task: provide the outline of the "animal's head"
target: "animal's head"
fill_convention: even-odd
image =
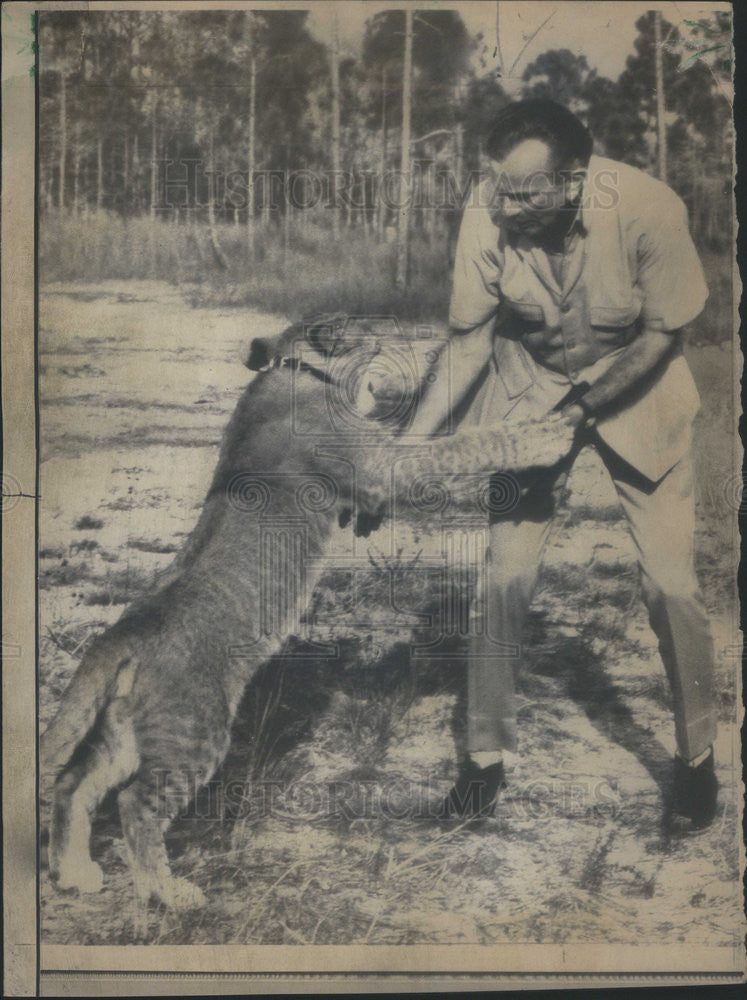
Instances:
[[[381,522],[386,503],[379,493],[378,478],[387,467],[385,443],[395,426],[406,426],[408,418],[414,411],[418,391],[423,379],[412,344],[403,336],[397,320],[391,317],[350,317],[338,314],[288,328],[273,338],[257,337],[251,343],[246,367],[272,377],[273,372],[287,368],[297,380],[297,391],[291,392],[291,405],[304,407],[296,416],[305,432],[322,431],[314,443],[323,447],[327,440],[339,459],[346,455],[356,469],[355,477],[339,493],[339,520],[343,525],[355,514],[356,533],[366,535]],[[332,463],[331,469],[338,473],[341,465]],[[348,488],[355,482],[355,496]]]
[[[390,424],[403,424],[412,412],[422,378],[409,342],[404,338],[395,317],[350,317],[341,313],[322,317],[311,323],[293,325],[272,338],[257,337],[251,343],[246,365],[252,371],[265,372],[284,367],[311,374],[327,386],[327,395],[336,399],[341,416],[353,422],[372,419]]]

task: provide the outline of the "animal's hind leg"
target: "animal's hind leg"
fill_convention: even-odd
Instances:
[[[164,833],[178,812],[190,800],[188,781],[181,781],[166,772],[155,772],[142,767],[134,781],[119,793],[118,803],[123,832],[133,875],[136,898],[143,908],[147,907],[150,897],[155,896],[172,909],[185,909],[203,906],[206,900],[200,889],[186,879],[175,877],[171,872],[164,841]]]
[[[129,778],[138,766],[137,752],[129,723],[115,722],[113,716],[105,722],[88,759],[65,772],[57,781],[54,792],[50,837],[50,872],[57,877],[57,886],[62,889],[76,888],[81,892],[97,892],[103,887],[103,874],[100,867],[90,857],[91,822],[96,808],[108,791]]]

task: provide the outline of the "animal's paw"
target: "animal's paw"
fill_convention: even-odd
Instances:
[[[354,532],[357,537],[367,537],[373,532],[377,531],[385,517],[387,512],[386,508],[383,504],[378,510],[373,512],[365,511],[359,511],[356,516]]]
[[[104,876],[101,867],[90,859],[84,862],[79,862],[60,865],[57,880],[57,887],[62,890],[76,889],[81,893],[94,893],[102,890],[104,883]]]
[[[359,492],[354,508],[353,506],[342,507],[338,516],[338,523],[341,528],[345,528],[353,519],[353,529],[356,536],[368,537],[374,531],[378,530],[383,520],[389,515],[389,502],[381,497],[374,497],[369,493],[365,497]]]
[[[167,881],[163,882],[159,888],[157,894],[166,905],[175,910],[186,910],[203,907],[207,904],[207,900],[203,892],[194,884],[187,879],[176,877],[170,877]]]
[[[376,531],[384,520],[390,513],[391,500],[389,483],[387,475],[387,464],[380,458],[369,457],[367,463],[356,472],[356,491],[354,509],[354,533],[358,536],[367,537],[372,531]]]

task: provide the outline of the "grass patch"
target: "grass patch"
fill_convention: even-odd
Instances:
[[[728,245],[720,250],[704,247],[699,247],[699,253],[709,291],[709,295],[702,313],[690,326],[688,332],[688,339],[693,345],[718,344],[731,340],[734,336],[732,263],[733,249]]]
[[[74,528],[77,530],[97,530],[104,527],[104,522],[98,518],[88,515],[84,515],[74,523]]]
[[[103,586],[97,588],[86,595],[85,602],[86,606],[105,606],[125,604],[129,603],[145,590],[151,578],[150,574],[139,572],[129,567],[123,569],[107,572]]]
[[[97,368],[87,363],[82,365],[61,367],[59,373],[68,377],[74,378],[83,377],[96,377],[103,376],[107,373],[103,369]]]
[[[53,547],[44,547],[39,550],[39,559],[61,559],[64,555],[66,549],[62,546],[55,546]]]
[[[124,219],[112,213],[102,211],[81,216],[53,211],[45,213],[40,229],[39,268],[42,283],[58,281],[91,281],[113,279],[161,279],[177,284],[184,275],[184,264],[190,257],[191,230],[187,226],[178,227],[145,218]],[[96,294],[83,300],[94,301]]]
[[[442,240],[430,245],[415,235],[412,242],[409,288],[401,291],[395,285],[396,247],[351,230],[336,242],[322,220],[303,217],[292,220],[287,242],[282,228],[273,224],[258,228],[254,259],[249,257],[244,226],[219,224],[215,231],[228,267],[220,267],[211,249],[209,231],[205,224],[187,225],[146,218],[123,219],[106,211],[79,217],[47,211],[40,229],[40,271],[43,282],[124,279],[161,280],[179,286],[190,304],[200,307],[253,307],[287,316],[293,321],[342,310],[352,315],[396,315],[400,320],[444,318],[448,308],[450,264],[446,245]]]
[[[212,273],[209,279],[186,289],[188,300],[195,306],[253,306],[284,315],[295,321],[342,309],[350,315],[359,316],[389,314],[401,320],[444,318],[448,308],[448,260],[445,247],[431,247],[420,241],[414,241],[409,289],[399,291],[395,284],[396,251],[393,246],[376,243],[358,235],[350,234],[336,244],[325,229],[311,229],[294,239],[291,247],[285,252],[276,230],[264,232],[259,259],[252,265],[240,242],[229,256],[229,269]]]
[[[141,538],[135,538],[127,541],[127,547],[138,551],[161,554],[169,554],[176,553],[180,547],[175,544],[164,542],[160,539],[153,540]]]
[[[100,627],[104,627],[103,623],[69,623],[58,617],[45,627],[46,636],[55,647],[71,656],[77,656],[96,633]]]
[[[72,586],[91,579],[91,571],[89,563],[70,563],[64,559],[60,564],[44,569],[39,575],[39,586],[43,589],[60,586]]]
[[[99,548],[99,543],[94,539],[84,539],[77,542],[73,542],[70,546],[70,552],[75,553],[82,551],[93,551]]]

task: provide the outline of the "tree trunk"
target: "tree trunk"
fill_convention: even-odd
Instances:
[[[208,211],[209,231],[211,246],[216,262],[221,269],[227,269],[228,263],[219,241],[216,229],[215,209],[216,183],[214,144],[214,137],[211,130],[209,146],[209,172],[208,195]]]
[[[108,180],[108,187],[112,196],[116,198],[118,183],[117,179],[118,175],[116,153],[116,144],[113,136],[110,145],[109,169]]]
[[[496,8],[495,31],[496,38],[495,47],[496,69],[496,76],[501,80],[504,76],[504,70],[503,59],[500,41],[500,2],[496,1]]]
[[[658,173],[659,179],[666,183],[667,179],[667,147],[663,69],[662,41],[661,32],[661,11],[654,11],[655,44],[655,62],[657,123]]]
[[[401,142],[399,215],[396,284],[398,288],[404,289],[408,283],[410,203],[411,199],[410,166],[411,112],[412,58],[413,34],[413,11],[409,7],[405,12],[405,43],[402,100],[402,137]]]
[[[253,261],[255,252],[255,193],[254,180],[256,149],[255,144],[256,122],[256,58],[253,52],[250,61],[250,93],[249,126],[248,177],[247,202],[247,238],[249,257]]]
[[[435,236],[435,146],[428,142],[425,147],[427,162],[426,174],[423,180],[424,187],[423,196],[423,224],[430,244],[433,244]]]
[[[61,211],[65,204],[65,183],[67,148],[66,100],[66,82],[63,68],[60,72],[60,98],[59,119],[60,141],[59,166],[58,207]]]
[[[368,238],[370,234],[372,225],[372,220],[369,208],[369,184],[368,173],[364,172],[362,178],[361,186],[362,196],[362,210],[361,208],[362,223],[365,236]]]
[[[96,200],[96,205],[97,211],[101,209],[103,200],[103,139],[99,135],[97,142],[97,177]]]
[[[79,129],[77,126],[74,132],[74,146],[73,155],[74,159],[73,196],[73,211],[76,216],[79,214],[80,168],[80,138]]]
[[[272,194],[271,187],[271,172],[265,169],[262,175],[262,190],[263,194],[262,209],[263,228],[266,230],[269,228],[271,217],[270,213],[271,209],[271,198]]]
[[[156,215],[157,188],[157,105],[155,100],[152,107],[151,138],[151,147],[152,159],[150,181],[150,215],[151,219],[155,219]]]
[[[46,166],[46,173],[44,187],[46,208],[48,212],[52,209],[54,203],[53,192],[54,168],[54,161],[50,158]]]
[[[126,131],[124,136],[123,159],[123,212],[127,213],[129,202],[128,194],[129,190],[129,135]]]
[[[387,119],[386,114],[387,82],[386,65],[382,70],[382,99],[381,122],[381,151],[380,174],[376,191],[378,198],[376,221],[377,237],[381,241],[384,235],[386,208],[385,193],[385,181],[387,166]]]
[[[337,203],[337,186],[340,178],[341,166],[340,133],[340,96],[339,73],[339,42],[338,17],[336,9],[332,7],[332,23],[331,77],[332,93],[332,156],[333,176],[332,199],[333,197],[332,214],[333,238],[338,241],[340,234],[340,226],[339,209]]]
[[[284,173],[284,205],[283,228],[283,268],[287,268],[287,263],[289,251],[290,235],[291,199],[290,197],[289,180],[290,173],[286,165]]]
[[[463,126],[460,122],[456,127],[455,132],[455,165],[454,165],[457,190],[461,193],[464,170],[463,164],[464,158],[463,150],[464,148],[464,137]]]
[[[135,130],[133,141],[133,153],[132,157],[133,179],[133,188],[135,215],[140,215],[142,208],[142,192],[140,162],[139,151],[139,139],[138,132]]]

